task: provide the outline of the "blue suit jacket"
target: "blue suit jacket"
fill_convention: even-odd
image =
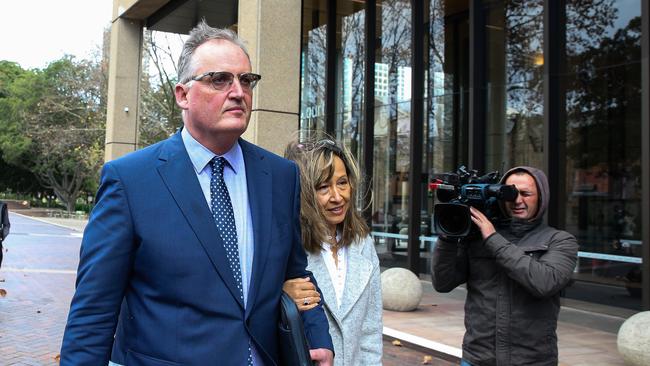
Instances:
[[[243,305],[218,232],[179,133],[166,140],[104,165],[97,201],[83,237],[76,287],[62,344],[60,365],[106,365],[109,359],[128,366],[151,365],[244,365],[248,352],[248,338],[253,342],[267,366],[276,364],[278,359],[277,326],[281,288],[285,279],[312,275],[306,271],[307,261],[300,239],[299,206],[300,202],[298,173],[295,164],[244,141],[239,141],[244,155],[255,241],[253,265],[247,308]],[[333,349],[325,316],[320,306],[303,314],[307,334],[312,348]]]

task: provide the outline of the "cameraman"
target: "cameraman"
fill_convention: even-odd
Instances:
[[[435,248],[432,264],[432,280],[434,288],[439,292],[449,292],[466,281],[467,293],[465,305],[465,332],[461,365],[481,366],[490,365],[558,365],[556,326],[560,306],[559,293],[570,281],[577,259],[578,244],[571,234],[547,226],[542,220],[548,205],[549,191],[547,178],[543,172],[535,168],[520,166],[509,170],[500,181],[507,185],[514,184],[519,192],[515,202],[505,202],[502,207],[510,218],[496,228],[478,209],[470,208],[472,222],[480,229],[481,237],[456,240],[440,237]]]

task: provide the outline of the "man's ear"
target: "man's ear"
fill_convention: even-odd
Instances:
[[[177,83],[174,90],[175,98],[177,105],[183,110],[189,109],[188,108],[189,103],[188,96],[188,95],[190,87],[188,85]]]

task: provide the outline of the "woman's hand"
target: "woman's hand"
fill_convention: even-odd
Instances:
[[[310,277],[300,278],[287,280],[283,285],[283,290],[291,297],[298,307],[299,311],[304,311],[312,309],[317,306],[321,299],[318,291],[316,291],[314,284],[310,282]]]

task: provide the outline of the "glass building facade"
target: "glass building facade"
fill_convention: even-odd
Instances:
[[[647,243],[642,241],[644,224],[648,222],[641,177],[648,177],[647,134],[648,72],[642,53],[647,51],[647,10],[640,0],[606,0],[597,2],[577,0],[492,0],[418,1],[396,0],[304,0],[302,12],[300,128],[305,137],[316,131],[325,131],[343,141],[359,159],[369,194],[363,198],[383,266],[403,266],[427,275],[436,234],[432,230],[434,198],[427,185],[438,173],[453,172],[462,164],[481,172],[504,171],[515,165],[529,165],[544,169],[549,177],[552,195],[548,215],[548,224],[570,231],[580,243],[579,263],[574,272],[574,283],[563,296],[635,310],[648,309],[647,256]]]

